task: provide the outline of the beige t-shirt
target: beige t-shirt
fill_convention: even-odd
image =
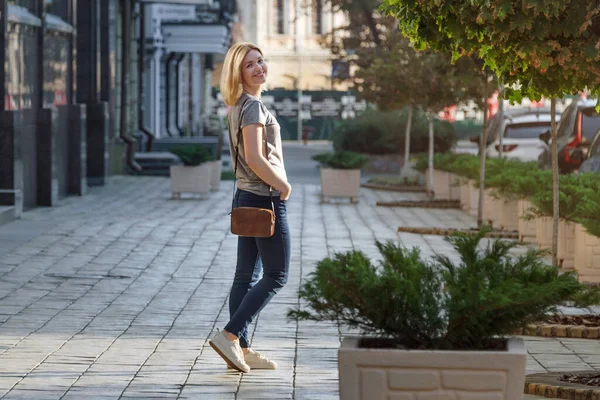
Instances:
[[[255,174],[245,161],[243,134],[239,131],[248,125],[257,124],[264,126],[263,148],[265,157],[269,162],[282,176],[286,178],[280,131],[280,126],[275,118],[262,103],[259,99],[244,92],[235,106],[230,109],[229,116],[229,138],[232,167],[236,166],[236,153],[235,148],[237,144],[239,132],[240,141],[238,149],[238,160],[236,176],[238,188],[258,195],[267,196],[271,194],[270,187]],[[272,196],[278,196],[279,192],[273,189]]]

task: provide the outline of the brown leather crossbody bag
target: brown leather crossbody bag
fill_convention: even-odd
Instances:
[[[235,207],[235,191],[236,185],[234,181],[234,193],[232,203],[232,209],[230,213],[231,217],[231,232],[236,235],[244,237],[260,237],[264,238],[273,236],[275,227],[275,216],[273,200],[271,195],[271,209],[251,207]],[[236,175],[239,158],[239,145],[241,138],[242,129],[240,127],[237,132],[237,142],[235,148],[235,158],[234,175]],[[241,123],[241,114],[243,111],[243,105],[239,120]]]

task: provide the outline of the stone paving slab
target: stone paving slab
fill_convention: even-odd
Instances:
[[[316,261],[336,252],[358,248],[373,258],[379,257],[373,241],[400,240],[407,246],[419,246],[426,257],[440,251],[456,258],[453,249],[439,236],[396,233],[399,225],[462,228],[475,225],[475,219],[457,210],[408,209],[375,207],[375,202],[416,199],[423,195],[361,190],[360,204],[320,204],[318,185],[296,184],[288,207],[292,239],[291,272],[289,282],[253,324],[251,331],[254,346],[279,362],[278,371],[256,371],[243,375],[229,370],[208,344],[209,336],[228,321],[227,299],[235,265],[236,237],[229,233],[230,181],[206,199],[170,200],[169,181],[165,178],[119,176],[112,178],[105,187],[92,188],[86,197],[65,199],[56,207],[25,212],[24,219],[0,226],[0,238],[15,238],[16,245],[0,255],[0,398],[5,399],[137,399],[141,398],[222,399],[337,399],[337,351],[343,334],[354,333],[329,323],[287,321],[286,310],[298,304],[297,291],[303,279],[314,270]],[[600,341],[565,339],[526,338],[529,352],[527,373],[600,368]]]

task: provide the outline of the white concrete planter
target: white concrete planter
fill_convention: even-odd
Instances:
[[[559,265],[566,269],[574,269],[575,236],[575,231],[576,225],[575,223],[561,220],[559,223],[558,250]]]
[[[536,220],[532,220],[528,221],[524,219],[524,216],[527,215],[528,211],[532,206],[530,201],[522,199],[518,201],[518,228],[520,240],[527,243],[535,243],[536,239]]]
[[[211,188],[211,181],[212,163],[208,162],[197,166],[192,166],[174,165],[170,167],[171,187],[173,197],[179,197],[181,193],[185,193],[206,194],[210,192]]]
[[[218,160],[211,162],[212,166],[211,177],[211,190],[214,191],[218,191],[220,187],[221,180],[222,166],[222,162],[221,160]]]
[[[479,187],[476,183],[475,181],[469,180],[469,194],[470,198],[469,207],[468,213],[471,215],[476,217],[478,215],[479,201]]]
[[[326,168],[321,167],[321,189],[323,200],[333,197],[346,197],[350,198],[352,202],[358,202],[360,190],[360,181],[361,171],[357,169],[350,170]]]
[[[540,249],[552,249],[552,234],[553,236],[552,227],[552,218],[546,217],[542,217],[535,220],[536,224],[536,241]]]
[[[526,354],[524,342],[519,338],[509,338],[507,351],[435,351],[358,348],[359,337],[345,337],[340,348],[338,361],[339,369],[340,400],[460,400],[515,400],[521,398],[525,380]]]
[[[470,188],[470,184],[463,178],[459,178],[460,201],[462,210],[468,213],[470,212],[471,204]]]
[[[483,218],[485,223],[491,223],[495,228],[498,224],[498,221],[496,213],[495,204],[496,199],[493,195],[493,189],[485,189],[484,206],[484,214]]]
[[[460,200],[460,186],[458,185],[458,181],[459,177],[456,175],[452,173],[448,173],[449,177],[450,189],[450,199],[453,200]]]
[[[579,224],[575,224],[574,266],[579,276],[579,281],[596,282],[600,282],[600,237],[589,234],[583,226]]]
[[[519,214],[518,201],[512,200],[499,199],[498,201],[499,205],[496,207],[498,220],[498,228],[509,231],[518,231]]]
[[[434,170],[435,174],[434,179],[434,191],[436,199],[450,199],[451,197],[450,188],[451,190],[450,181],[450,175],[447,171]]]
[[[558,242],[557,257],[562,268],[571,269],[575,267],[576,239],[576,225],[573,223],[562,220],[559,223]],[[541,249],[552,249],[553,229],[553,219],[549,217],[535,219],[536,225],[536,241]]]

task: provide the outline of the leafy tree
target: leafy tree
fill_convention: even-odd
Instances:
[[[404,169],[406,172],[409,164],[411,133],[414,109],[421,99],[423,88],[419,77],[423,77],[422,71],[428,55],[416,51],[410,43],[410,41],[398,32],[392,32],[387,39],[385,52],[367,51],[361,51],[356,55],[360,60],[361,68],[356,72],[354,81],[358,94],[364,99],[377,105],[381,110],[399,110],[408,105],[408,112],[407,123],[405,128]]]
[[[555,115],[555,98],[587,89],[594,95],[600,94],[600,23],[600,4],[598,0],[583,2],[575,0],[474,0],[466,2],[454,2],[439,0],[383,0],[383,11],[388,15],[396,17],[401,31],[408,36],[418,49],[430,48],[439,51],[452,52],[455,59],[462,55],[479,55],[490,68],[499,75],[507,86],[505,95],[516,102],[526,96],[537,101],[542,97],[551,98],[552,122],[553,206],[554,211],[553,262],[557,264],[559,201],[559,189]]]

